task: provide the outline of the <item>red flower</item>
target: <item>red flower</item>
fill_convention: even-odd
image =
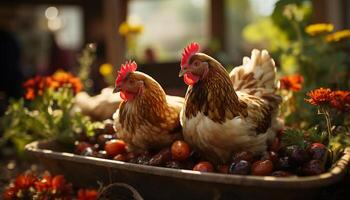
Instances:
[[[4,191],[3,195],[3,199],[6,200],[11,200],[16,199],[16,195],[18,191],[18,189],[16,187],[12,186],[10,187],[9,187]]]
[[[57,190],[62,189],[65,187],[66,183],[66,181],[63,175],[59,175],[55,176],[52,180],[52,188]]]
[[[63,175],[58,175],[53,178],[51,183],[52,185],[52,187],[51,187],[54,194],[58,194],[60,196],[58,197],[63,197],[63,199],[70,199],[70,195],[72,194],[72,185],[66,181]]]
[[[30,173],[24,173],[26,174],[22,174],[18,176],[17,177],[15,181],[15,186],[20,189],[27,189],[32,186],[34,186],[35,182],[37,181],[37,177],[36,177]]]
[[[96,190],[92,189],[80,189],[78,192],[77,199],[80,200],[96,200],[98,195],[98,192]]]
[[[41,180],[36,182],[35,184],[35,188],[38,192],[42,192],[50,190],[52,186],[52,176],[48,173],[46,173]]]
[[[324,105],[328,104],[331,100],[331,93],[332,93],[330,89],[328,88],[321,88],[313,90],[308,93],[307,94],[308,97],[310,97],[309,99],[305,99],[305,101],[313,105]]]
[[[294,74],[296,75],[285,76],[280,79],[280,83],[281,89],[291,90],[295,92],[300,91],[302,88],[302,83],[304,82],[304,78],[300,75],[298,74]]]
[[[330,104],[332,107],[341,111],[349,111],[350,109],[350,91],[346,91],[338,90],[337,91],[333,91],[330,96],[331,96]]]

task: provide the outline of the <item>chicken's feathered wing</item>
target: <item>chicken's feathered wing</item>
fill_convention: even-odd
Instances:
[[[230,77],[237,95],[240,100],[245,102],[248,106],[248,112],[251,112],[251,116],[255,116],[257,120],[261,119],[261,125],[263,129],[268,124],[262,120],[265,117],[260,115],[266,112],[270,114],[272,119],[271,123],[271,127],[276,130],[281,128],[281,122],[277,118],[277,114],[279,106],[282,100],[280,96],[276,94],[277,87],[276,76],[276,68],[274,60],[270,57],[269,53],[265,50],[259,51],[261,50],[254,49],[251,54],[251,57],[244,57],[242,65],[234,68],[230,73]],[[259,102],[261,110],[255,110],[256,108],[252,102]]]
[[[272,106],[276,107],[280,104],[281,100],[280,96],[275,94],[277,88],[276,77],[276,68],[274,60],[270,57],[269,53],[265,50],[260,51],[256,49],[254,49],[251,54],[251,58],[247,57],[243,57],[243,64],[240,66],[234,68],[230,73],[230,77],[234,87],[235,91],[239,93],[244,93],[262,98],[270,102]]]

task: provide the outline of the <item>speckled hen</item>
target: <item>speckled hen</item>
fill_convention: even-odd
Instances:
[[[266,149],[268,141],[275,137],[275,132],[280,128],[280,124],[277,119],[278,108],[281,101],[280,96],[276,95],[276,70],[275,63],[266,50],[261,51],[253,49],[251,58],[245,57],[242,66],[234,68],[230,74],[226,70],[220,63],[213,58],[205,54],[199,52],[199,44],[192,43],[186,47],[183,54],[179,76],[184,76],[184,82],[189,85],[185,99],[185,103],[180,115],[181,123],[183,127],[183,135],[185,140],[213,162],[220,163],[228,162],[232,153],[243,150],[252,152],[256,154],[263,153]]]
[[[183,104],[184,100],[183,98],[174,96],[167,96],[161,86],[151,77],[141,72],[136,71],[138,65],[134,62],[128,62],[122,65],[117,77],[115,87],[115,93],[120,91],[120,95],[123,100],[118,109],[113,116],[115,129],[118,137],[127,143],[129,149],[135,151],[159,148],[170,145],[176,139],[182,138],[181,127],[179,120],[179,114]]]

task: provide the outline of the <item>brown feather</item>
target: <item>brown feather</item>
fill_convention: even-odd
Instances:
[[[215,122],[222,123],[228,119],[232,119],[237,116],[241,115],[245,116],[247,115],[245,102],[240,102],[233,88],[233,85],[226,70],[219,63],[207,56],[201,53],[201,56],[193,55],[190,61],[196,59],[208,62],[210,67],[208,73],[206,77],[199,81],[193,86],[189,89],[186,95],[186,102],[192,102],[186,105],[185,110],[185,114],[187,118],[195,117],[198,112],[202,112],[206,116],[207,116]]]
[[[179,113],[181,109],[181,106],[175,104],[167,101],[166,94],[162,88],[156,81],[142,73],[135,72],[130,74],[128,78],[133,78],[144,81],[144,91],[131,102],[121,102],[119,109],[119,122],[121,125],[123,132],[127,132],[127,135],[123,134],[124,139],[130,144],[142,149],[155,147],[155,148],[168,145],[175,139],[180,137],[181,127],[179,120]],[[136,137],[139,141],[134,141]],[[138,145],[132,144],[137,142]],[[137,137],[136,134],[140,134]]]

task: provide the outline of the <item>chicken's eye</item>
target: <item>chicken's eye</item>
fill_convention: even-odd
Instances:
[[[128,79],[128,84],[132,85],[133,83],[134,85],[134,80],[130,79]]]
[[[193,62],[194,67],[195,66],[196,67],[200,66],[200,61],[196,60]]]

